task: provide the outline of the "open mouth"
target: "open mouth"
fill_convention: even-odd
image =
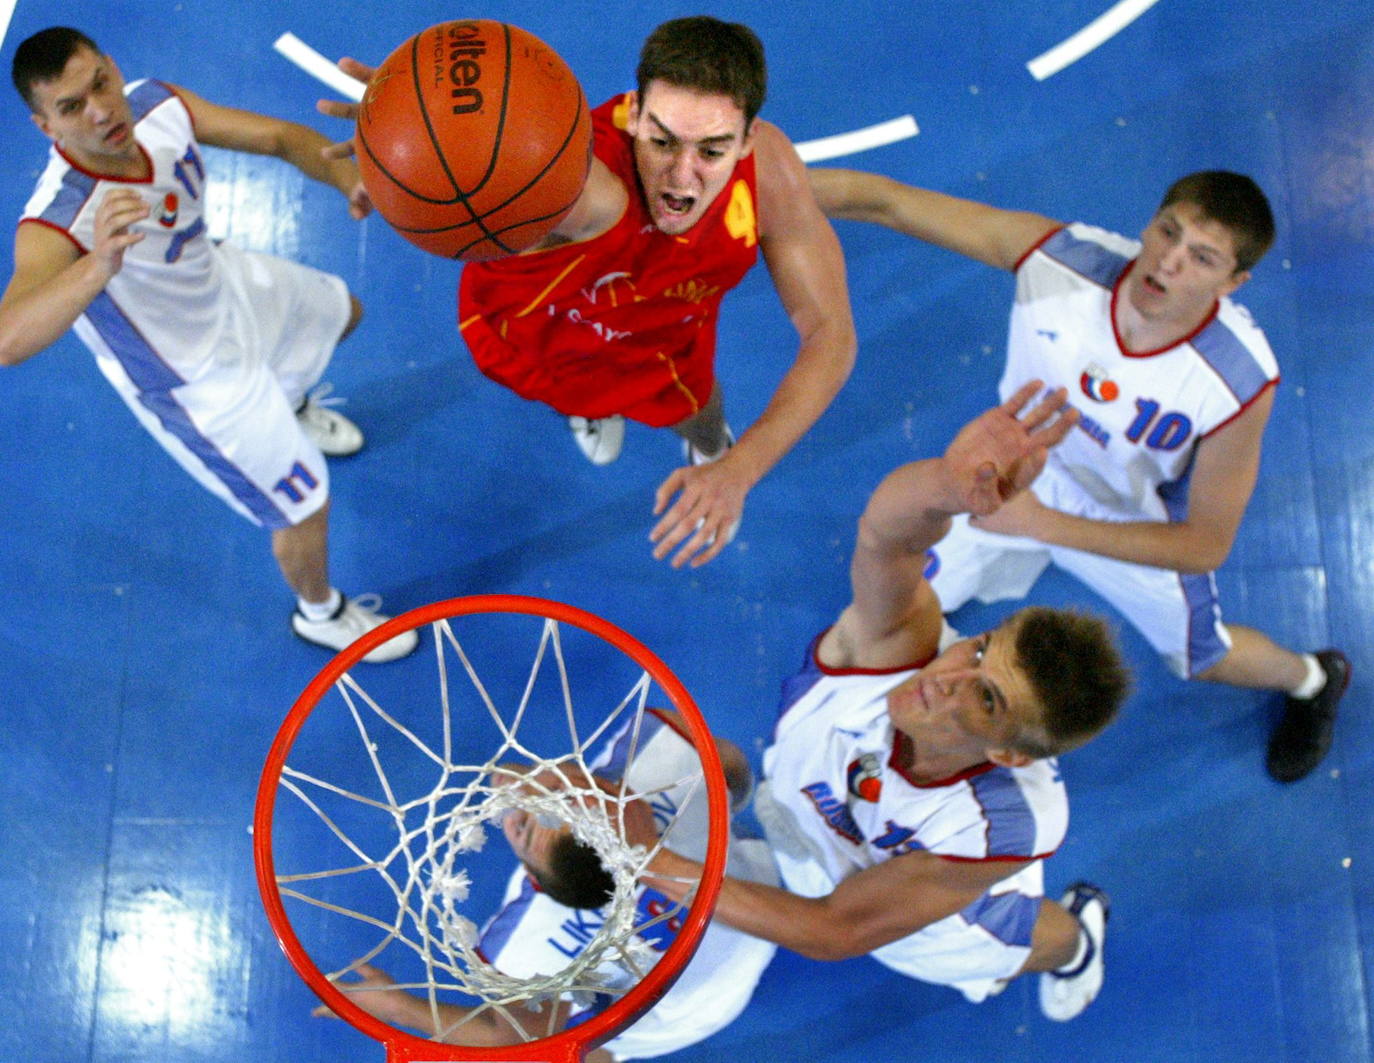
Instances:
[[[677,196],[664,192],[661,199],[667,213],[676,216],[684,216],[690,212],[695,202],[695,197],[689,196]]]
[[[106,133],[103,139],[107,143],[119,143],[124,140],[128,129],[127,125],[123,123],[119,123]]]
[[[1168,290],[1152,276],[1147,274],[1143,279],[1143,283],[1148,290],[1156,294],[1163,294]]]

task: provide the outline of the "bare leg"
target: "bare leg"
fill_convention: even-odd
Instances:
[[[1078,952],[1080,928],[1079,921],[1057,902],[1042,897],[1040,912],[1033,929],[1031,954],[1020,973],[1043,972],[1063,967],[1072,961]]]
[[[1306,664],[1299,655],[1279,646],[1259,631],[1246,627],[1226,625],[1234,643],[1223,659],[1196,677],[1204,680],[1251,688],[1291,691],[1297,688],[1308,674]]]
[[[672,426],[673,430],[703,455],[717,455],[727,446],[729,439],[728,430],[723,412],[723,404],[719,383],[713,386],[712,393],[705,406],[694,415]]]
[[[298,597],[308,602],[323,603],[329,599],[331,590],[328,574],[328,517],[329,503],[327,500],[320,509],[298,525],[273,530],[272,535],[272,550],[285,580]]]
[[[350,292],[350,317],[337,342],[341,342],[345,339],[355,330],[363,315],[363,307],[361,302]]]

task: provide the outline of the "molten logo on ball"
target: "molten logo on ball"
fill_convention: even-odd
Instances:
[[[531,33],[501,22],[468,19],[439,24],[417,34],[392,53],[375,72],[360,110],[355,141],[360,174],[372,203],[389,224],[418,247],[446,257],[477,260],[501,257],[534,247],[557,226],[577,202],[590,168],[592,130],[589,110],[578,82],[561,58]]]
[[[475,86],[482,76],[482,66],[477,60],[486,53],[486,45],[481,36],[480,28],[474,22],[451,23],[449,31],[447,78],[454,87],[451,91],[453,101],[452,114],[463,114],[480,109],[483,101],[481,90]],[[442,73],[436,70],[436,78]]]

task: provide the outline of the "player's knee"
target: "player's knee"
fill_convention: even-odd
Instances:
[[[350,292],[349,296],[350,304],[350,316],[340,337],[340,341],[348,337],[356,328],[363,316],[363,305],[359,299]]]

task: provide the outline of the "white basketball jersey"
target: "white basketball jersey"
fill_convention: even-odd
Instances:
[[[1096,518],[1180,520],[1185,516],[1188,480],[1198,442],[1234,418],[1279,377],[1278,366],[1266,339],[1244,308],[1223,297],[1211,316],[1189,337],[1161,351],[1130,353],[1123,350],[1113,327],[1112,308],[1121,291],[1121,281],[1141,248],[1137,241],[1079,223],[1055,232],[1031,252],[1018,267],[1015,302],[1011,316],[1007,363],[999,389],[1004,400],[1026,381],[1039,378],[1051,389],[1063,386],[1082,417],[1076,430],[1049,454],[1043,492],[1055,478],[1067,478],[1095,504],[1083,512]]]
[[[742,1011],[776,946],[712,921],[693,956],[670,991],[636,1023],[604,1045],[619,1059],[651,1058],[691,1045],[724,1027]],[[601,755],[590,765],[597,776],[610,779],[627,778],[630,789],[643,792],[669,786],[650,801],[660,830],[677,814],[669,839],[674,850],[697,860],[705,856],[708,832],[705,790],[680,782],[699,771],[699,762],[690,744],[668,721],[650,712],[645,714],[633,760],[627,763],[633,740],[628,726],[610,740]],[[518,867],[509,882],[500,912],[484,927],[480,945],[483,955],[499,970],[518,977],[557,972],[579,955],[603,923],[601,911],[568,909],[541,892],[524,870]],[[777,884],[777,873],[767,845],[760,839],[732,838],[727,873],[752,881]],[[668,920],[645,930],[639,937],[661,955],[681,930],[678,920]],[[657,890],[640,885],[637,902],[641,919],[673,910],[675,904]],[[637,980],[616,966],[606,965],[602,971],[615,989],[626,990]],[[573,1016],[573,1023],[588,1017],[586,1012]]]
[[[140,393],[163,392],[192,379],[200,367],[212,364],[216,347],[223,347],[230,324],[230,293],[214,246],[205,234],[204,203],[205,170],[188,110],[171,89],[154,80],[139,80],[125,87],[135,120],[134,135],[153,171],[146,180],[104,177],[81,169],[53,145],[47,165],[20,221],[47,225],[66,234],[83,254],[93,249],[95,214],[108,191],[119,187],[133,190],[152,207],[150,216],[132,228],[145,238],[124,252],[123,266],[75,323],[74,331],[93,352],[102,371],[118,388],[131,386]]]
[[[887,693],[918,671],[827,670],[816,661],[813,642],[806,668],[784,685],[783,710],[763,762],[766,785],[755,802],[791,889],[814,896],[828,892],[851,874],[901,854],[922,850],[960,859],[1021,861],[1049,856],[1062,842],[1068,823],[1067,797],[1054,759],[1040,760],[1018,769],[982,764],[952,778],[931,783],[913,783],[897,765],[900,745],[908,740],[893,728],[887,713]],[[804,881],[792,881],[789,865],[811,864]]]

